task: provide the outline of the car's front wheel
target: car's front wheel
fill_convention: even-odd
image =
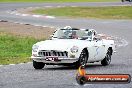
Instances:
[[[45,65],[45,64],[41,62],[37,62],[33,60],[33,67],[36,69],[42,69]]]
[[[83,49],[81,53],[78,61],[77,61],[75,66],[77,67],[75,68],[79,68],[80,66],[84,66],[85,68],[88,58],[88,53],[86,49]]]
[[[107,51],[105,58],[101,61],[101,64],[104,66],[108,65],[112,62],[111,61],[112,50],[109,48]]]

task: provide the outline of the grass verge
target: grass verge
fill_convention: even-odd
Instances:
[[[116,6],[114,7],[70,7],[56,8],[40,9],[34,10],[31,12],[38,14],[44,14],[58,16],[72,17],[74,18],[78,17],[85,18],[94,18],[109,19],[132,19],[132,6]]]
[[[119,1],[121,0],[0,0],[0,2],[112,2]]]
[[[23,37],[14,35],[8,34],[4,32],[0,32],[0,64],[4,65],[9,64],[13,64],[22,63],[31,61],[29,57],[31,56],[32,45],[38,41],[37,39],[27,37]]]

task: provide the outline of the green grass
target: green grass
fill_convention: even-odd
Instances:
[[[38,41],[39,40],[37,40],[33,38],[25,37],[17,36],[9,34],[2,32],[0,32],[0,64],[4,64],[2,65],[9,64],[14,64],[27,62],[31,61],[29,57],[31,56],[32,45]]]
[[[40,9],[34,10],[31,12],[38,14],[44,14],[58,16],[70,17],[77,18],[75,17],[88,18],[94,18],[109,19],[132,19],[132,6],[119,6],[117,7],[70,7],[56,8]]]
[[[0,2],[110,2],[119,1],[121,0],[0,0]]]

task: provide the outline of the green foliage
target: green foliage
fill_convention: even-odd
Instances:
[[[26,37],[16,36],[9,34],[1,32],[0,33],[0,64],[8,64],[17,63],[26,62],[30,61],[30,58],[32,49],[32,45],[37,42],[37,40],[33,38]]]
[[[77,18],[75,17],[88,18],[99,18],[103,19],[101,18],[106,19],[132,19],[132,6],[116,6],[118,7],[114,6],[116,7],[70,7],[56,8],[42,9],[38,9],[31,12],[39,14],[45,14],[57,16],[63,16],[68,17],[66,16]]]

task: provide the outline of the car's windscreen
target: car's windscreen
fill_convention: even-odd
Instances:
[[[90,32],[84,30],[80,30],[74,29],[76,30],[70,29],[61,29],[59,30],[58,30],[55,32],[53,37],[60,39],[80,39],[85,38],[86,39],[90,36],[92,35],[88,33]]]

